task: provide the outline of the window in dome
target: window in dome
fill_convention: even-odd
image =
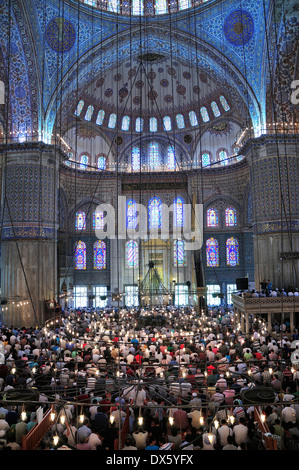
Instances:
[[[204,122],[208,122],[210,120],[207,109],[206,107],[202,107],[201,109],[200,107],[200,112],[203,120]]]
[[[85,120],[90,121],[94,111],[94,107],[91,105],[89,105],[86,112],[85,116]]]
[[[80,115],[84,106],[84,101],[82,100],[80,100],[78,104],[74,114],[77,116],[81,116]]]
[[[203,153],[201,159],[202,163],[202,167],[205,167],[210,166],[210,154],[206,153]]]
[[[140,171],[140,151],[139,147],[134,147],[132,150],[132,171]]]
[[[86,230],[86,216],[85,212],[81,211],[80,211],[76,213],[75,228],[77,230]]]
[[[135,15],[143,15],[144,5],[143,0],[132,0],[132,14]]]
[[[89,162],[89,157],[86,155],[82,155],[80,159],[80,168],[82,169],[86,169]]]
[[[107,6],[107,10],[111,12],[118,13],[120,12],[120,7],[119,0],[108,0]]]
[[[218,106],[216,102],[214,100],[211,104],[211,107],[215,117],[219,117],[221,114]]]
[[[86,244],[82,241],[78,241],[77,243],[76,241],[74,248],[75,268],[77,270],[86,270]]]
[[[183,129],[185,127],[184,118],[182,114],[178,114],[176,117],[176,119],[177,125],[179,129]]]
[[[151,119],[150,117],[150,122],[149,129],[150,127],[150,132],[157,132],[157,119],[153,117]]]
[[[143,128],[143,119],[139,117],[139,118],[136,119],[135,128],[136,132],[142,132]]]
[[[176,166],[175,157],[175,152],[173,147],[171,146],[169,146],[167,152],[168,163],[167,163],[169,171],[170,170],[174,170]]]
[[[220,96],[220,99],[219,97],[222,106],[225,111],[229,111],[230,109],[230,107],[225,97],[224,96]]]
[[[207,210],[207,226],[210,227],[219,227],[218,216],[218,212],[216,209],[212,208]]]
[[[138,244],[136,241],[132,240],[131,240],[126,243],[126,264],[127,268],[133,268],[137,266],[138,264]]]
[[[99,270],[107,269],[106,268],[106,243],[103,241],[99,241],[99,240],[94,243],[93,247],[94,253],[94,269]]]
[[[130,122],[130,117],[128,116],[124,116],[122,120],[122,125],[121,129],[124,131],[128,131],[129,130]]]
[[[84,4],[85,3],[92,6],[97,6],[97,0],[84,0]]]
[[[167,1],[165,0],[156,0],[155,5],[155,13],[158,14],[163,14],[167,13]]]
[[[106,157],[103,155],[98,157],[97,166],[99,170],[105,170],[106,168]]]
[[[104,230],[104,212],[102,211],[95,211],[93,215],[93,228],[96,230]]]
[[[161,228],[162,216],[162,204],[161,199],[157,197],[150,198],[149,205],[148,215],[149,219],[149,229],[154,229]]]
[[[109,118],[108,127],[112,129],[114,129],[116,124],[116,120],[117,118],[116,114],[112,113]]]
[[[105,113],[105,111],[104,110],[100,110],[98,113],[96,121],[97,126],[98,125],[102,125],[104,119]]]
[[[189,114],[189,118],[191,126],[193,126],[193,127],[198,125],[198,122],[196,114],[194,111],[190,111]]]
[[[179,267],[185,266],[186,264],[186,259],[185,242],[182,240],[175,240],[174,245],[174,266]]]
[[[150,169],[156,169],[158,168],[160,163],[159,148],[158,144],[155,142],[151,142],[149,145],[148,158],[148,162]]]
[[[136,201],[132,199],[130,199],[127,201],[127,205],[126,224],[128,229],[135,229],[137,225],[137,208]]]
[[[226,240],[226,258],[227,266],[238,266],[239,264],[239,246],[238,241],[236,238],[232,237]]]
[[[225,222],[227,227],[237,226],[237,222],[236,209],[232,208],[227,208],[225,211]]]
[[[223,150],[219,152],[219,159],[222,165],[228,165],[228,159],[227,152],[224,150]]]
[[[179,10],[183,10],[187,9],[191,7],[191,0],[178,0],[178,2]]]
[[[165,131],[171,131],[172,126],[171,119],[169,116],[165,116],[163,119],[164,127]]]
[[[219,249],[218,240],[212,237],[206,241],[206,258],[207,266],[210,267],[218,267],[219,265]]]
[[[183,199],[181,197],[177,197],[174,201],[173,206],[173,223],[174,227],[183,227],[184,221],[184,208],[183,210],[184,203]]]

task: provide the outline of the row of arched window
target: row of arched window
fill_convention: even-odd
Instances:
[[[206,261],[207,267],[219,267],[219,244],[218,240],[211,236],[206,242]],[[239,244],[237,238],[231,237],[226,240],[226,262],[227,266],[235,267],[239,265]]]
[[[215,228],[219,228],[219,223],[218,210],[214,208],[210,208],[207,210],[206,217],[207,227]],[[225,226],[228,227],[232,227],[237,226],[237,213],[235,208],[231,207],[227,207],[225,210]]]
[[[120,2],[122,0],[108,0],[106,3],[99,0],[81,0],[83,3],[106,10],[110,12],[126,15],[142,16],[145,15],[161,15],[177,11],[181,11],[192,7],[194,3],[193,0],[172,0],[170,3],[166,0],[155,0],[152,2],[145,2],[145,0],[133,0]],[[201,0],[202,4],[209,0]]]
[[[210,103],[211,110],[209,110],[207,106],[202,106],[200,109],[200,117],[204,123],[210,122],[211,116],[216,118],[221,116],[221,107],[225,113],[231,109],[225,97],[222,94],[219,98],[219,105],[215,100]],[[191,110],[188,114],[188,117],[180,113],[175,116],[175,122],[178,130],[182,130],[188,125],[195,127],[199,125],[199,117],[195,111]],[[171,131],[174,127],[173,119],[169,116],[163,116],[163,129],[166,131]],[[158,132],[158,119],[155,117],[150,117],[148,123],[149,132]],[[130,131],[131,119],[127,114],[121,121],[121,131]],[[144,131],[144,118],[138,117],[135,121],[134,129],[137,133]],[[87,109],[84,115],[84,118],[87,122],[91,120],[94,114],[95,108],[93,105],[88,105]],[[113,129],[116,127],[117,119],[117,115],[114,113],[110,113],[108,120],[108,128]],[[105,111],[101,109],[97,112],[96,124],[100,126],[103,124],[105,116]],[[80,116],[85,105],[84,100],[80,100],[75,111],[75,116]]]

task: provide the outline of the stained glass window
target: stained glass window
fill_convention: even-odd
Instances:
[[[165,0],[156,0],[155,5],[155,10],[156,14],[163,14],[167,13],[167,1]]]
[[[207,153],[203,153],[201,158],[202,162],[202,167],[205,167],[210,166],[210,155]]]
[[[174,170],[176,166],[175,157],[175,152],[173,147],[171,146],[169,146],[167,152],[167,156],[168,162],[167,162],[169,171],[170,170]]]
[[[237,225],[237,221],[236,210],[233,208],[227,208],[225,211],[225,222],[226,226],[232,227],[230,226],[235,226]]]
[[[77,230],[85,230],[86,228],[86,216],[85,212],[81,211],[80,211],[76,213],[75,228]]]
[[[126,243],[126,266],[129,268],[133,268],[137,266],[138,264],[138,244],[136,241],[132,240],[131,240]]]
[[[130,117],[128,116],[124,116],[122,120],[122,127],[121,127],[123,131],[127,131],[129,130],[130,122]]]
[[[78,270],[85,270],[86,268],[86,245],[83,241],[79,241],[75,243],[74,251],[75,265],[75,269]]]
[[[98,113],[96,121],[97,126],[98,125],[102,125],[104,119],[105,113],[105,111],[104,110],[100,110]]]
[[[106,168],[106,157],[103,155],[98,157],[97,165],[99,170],[105,170]]]
[[[184,221],[184,211],[183,207],[184,203],[183,199],[181,197],[177,197],[174,201],[173,214],[174,227],[183,227]]]
[[[80,159],[80,168],[82,169],[86,169],[89,162],[89,157],[86,155],[82,155]]]
[[[94,253],[94,269],[99,270],[106,269],[106,243],[103,241],[98,240],[94,243],[93,247]]]
[[[150,124],[149,129],[150,127],[150,132],[157,132],[157,119],[153,117],[151,118],[150,119]]]
[[[219,265],[219,248],[218,241],[214,238],[212,237],[206,241],[206,254],[207,266],[210,267],[218,267]]]
[[[154,142],[151,142],[149,145],[148,159],[148,163],[151,169],[156,169],[158,168],[160,163],[159,152],[159,147],[158,143]]]
[[[235,266],[239,265],[239,248],[238,241],[236,238],[232,237],[226,240],[226,261],[228,266]]]
[[[136,132],[142,132],[143,128],[143,119],[141,118],[137,118],[135,124],[135,128]]]
[[[117,117],[115,113],[112,113],[109,118],[108,127],[112,129],[115,128],[116,122]]]
[[[93,228],[96,230],[103,230],[104,228],[104,213],[105,212],[97,210],[99,211],[95,211],[93,215]]]
[[[94,111],[94,107],[91,105],[89,105],[86,112],[85,116],[85,120],[90,121]]]
[[[201,109],[200,107],[200,112],[203,120],[204,122],[208,122],[210,120],[207,109],[206,107],[202,107]]]
[[[182,10],[190,8],[191,4],[191,0],[178,0],[179,10]]]
[[[216,102],[214,101],[212,102],[211,103],[211,107],[215,117],[219,117],[221,114],[218,106]]]
[[[228,156],[226,151],[224,150],[223,150],[219,152],[219,158],[222,165],[228,165]]]
[[[135,171],[140,171],[140,151],[139,147],[134,147],[132,151],[132,170]]]
[[[84,106],[84,101],[82,100],[80,100],[75,111],[75,115],[78,116],[80,115]]]
[[[211,208],[207,210],[207,226],[210,227],[219,227],[218,218],[218,212],[216,209],[212,208]]]
[[[131,229],[135,229],[137,225],[137,208],[136,201],[132,199],[129,199],[127,202],[127,215],[126,213],[127,220],[126,225],[127,223],[127,228]]]
[[[155,196],[156,197],[151,198],[149,202],[149,208],[148,212],[149,222],[149,229],[154,229],[161,228],[162,216],[162,204],[161,199]]]
[[[198,122],[196,114],[194,111],[190,111],[189,114],[189,118],[191,126],[197,126],[198,124]]]
[[[120,11],[119,0],[108,0],[107,8],[109,12],[110,11],[116,13]]]
[[[143,15],[143,8],[144,10],[143,0],[132,0],[132,14],[135,15]]]
[[[178,267],[187,265],[186,264],[186,260],[185,243],[183,240],[175,240],[174,245],[174,266]]]
[[[220,96],[220,99],[219,97],[222,106],[225,111],[231,110],[230,109],[230,107],[225,97],[224,96]]]
[[[182,114],[178,114],[177,116],[176,114],[176,119],[177,125],[179,129],[183,129],[185,127],[184,118]]]
[[[165,131],[170,131],[172,127],[171,118],[169,116],[165,116],[163,119],[164,127]]]

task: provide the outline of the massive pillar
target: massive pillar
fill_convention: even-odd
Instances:
[[[45,306],[45,300],[50,300],[56,298],[57,283],[57,198],[58,168],[59,156],[55,148],[41,143],[28,143],[24,144],[11,144],[3,150],[2,195],[3,221],[1,243],[1,280],[2,320],[4,325],[27,326],[42,325],[44,320]]]
[[[260,289],[260,282],[264,279],[270,279],[274,288],[286,288],[290,285],[298,288],[299,246],[299,159],[297,154],[298,148],[298,137],[283,135],[267,135],[249,142],[244,148],[250,165],[250,172],[253,210],[252,217],[254,240],[254,251],[255,283],[256,289]]]

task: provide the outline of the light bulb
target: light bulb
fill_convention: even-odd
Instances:
[[[173,417],[169,417],[169,422],[171,426],[173,426],[174,420],[174,418]]]
[[[24,422],[27,418],[27,415],[25,411],[22,411],[21,416],[21,418]]]
[[[53,439],[54,446],[56,446],[58,444],[59,440],[59,439],[58,435],[55,435]]]

